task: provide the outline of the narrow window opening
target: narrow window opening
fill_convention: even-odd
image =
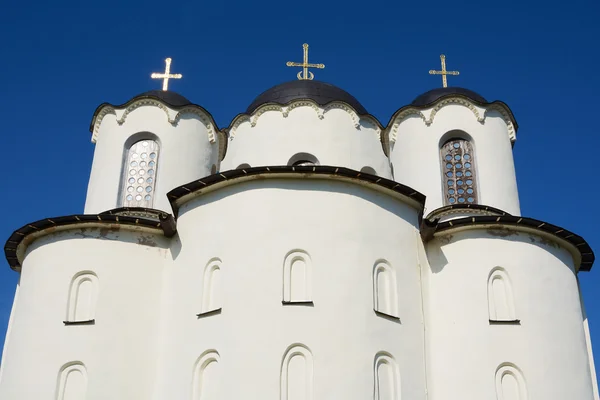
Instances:
[[[477,177],[475,165],[475,156],[473,147],[470,141],[459,138],[454,138],[445,142],[440,150],[440,158],[442,170],[442,183],[445,205],[464,204],[478,204]]]
[[[159,146],[157,142],[153,140],[145,139],[134,143],[129,147],[125,160],[123,181],[121,193],[121,205],[127,207],[135,207],[152,208],[155,195],[155,184],[157,172],[159,153]]]

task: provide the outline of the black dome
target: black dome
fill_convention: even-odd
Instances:
[[[246,112],[251,113],[263,104],[269,103],[286,104],[295,99],[310,99],[322,106],[334,101],[341,101],[346,103],[353,107],[359,115],[369,114],[364,107],[351,95],[347,92],[331,84],[319,81],[309,80],[295,80],[278,85],[271,88],[261,94],[251,103]]]
[[[171,91],[155,90],[145,92],[134,97],[135,98],[148,97],[157,98],[168,104],[172,106],[183,106],[187,105],[192,104],[188,99],[181,95],[175,92]]]
[[[438,88],[434,89],[422,94],[413,100],[411,105],[416,106],[424,106],[430,104],[447,95],[456,94],[464,96],[470,99],[480,103],[488,103],[486,99],[480,95],[475,92],[468,89],[457,87],[448,87],[444,88]]]

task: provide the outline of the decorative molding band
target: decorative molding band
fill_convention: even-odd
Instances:
[[[502,117],[507,126],[509,138],[513,143],[516,139],[516,130],[513,122],[508,112],[502,105],[493,103],[488,105],[479,106],[465,98],[461,97],[450,97],[438,102],[431,110],[428,119],[421,110],[415,107],[410,107],[402,111],[394,117],[389,132],[389,142],[396,142],[400,124],[407,118],[415,115],[421,118],[428,127],[432,124],[438,112],[444,107],[448,105],[461,105],[469,109],[480,123],[484,123],[487,116],[490,111],[497,111]],[[480,113],[480,109],[484,110],[483,114]]]
[[[120,117],[117,118],[117,122],[120,126],[124,124],[129,114],[139,107],[146,106],[153,106],[163,110],[167,117],[168,122],[172,125],[176,126],[184,114],[192,114],[198,116],[200,120],[205,126],[207,130],[209,142],[214,144],[216,140],[215,128],[211,121],[211,118],[199,109],[193,106],[187,106],[178,111],[176,115],[172,118],[170,109],[160,101],[152,99],[140,99],[134,101],[126,107]],[[95,121],[93,131],[92,142],[96,144],[101,123],[104,117],[108,114],[113,114],[117,117],[117,109],[107,104],[99,113]]]
[[[341,102],[332,102],[322,106],[311,100],[296,100],[286,105],[274,104],[265,104],[256,109],[252,115],[242,114],[235,118],[232,122],[229,132],[229,141],[235,138],[238,127],[245,122],[250,122],[250,127],[255,127],[260,117],[268,111],[276,111],[280,112],[284,118],[287,118],[292,110],[302,107],[309,107],[315,111],[319,119],[324,119],[327,112],[334,109],[338,109],[346,111],[352,120],[353,125],[356,129],[360,129],[361,125],[360,123],[361,119],[365,119],[372,123],[377,128],[376,133],[377,138],[381,141],[381,128],[379,123],[375,118],[368,116],[359,116],[351,106]]]
[[[99,113],[95,121],[91,140],[92,143],[96,143],[99,131],[100,126],[103,119],[107,114],[112,114],[116,116],[116,109],[110,106],[105,106]]]
[[[411,116],[419,116],[427,125],[427,119],[423,113],[419,110],[415,108],[408,108],[397,115],[392,124],[390,131],[389,138],[389,142],[395,142],[397,138],[397,134],[399,126],[405,119]]]

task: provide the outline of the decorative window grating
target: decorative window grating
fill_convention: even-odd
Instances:
[[[441,148],[440,153],[440,157],[442,165],[444,198],[445,205],[462,204],[478,204],[478,199],[474,152],[472,145],[468,140],[460,139],[450,139]]]
[[[127,155],[123,182],[122,197],[122,204],[126,207],[137,207],[152,208],[155,195],[155,185],[159,154],[159,146],[157,142],[152,140],[141,140],[131,145]]]

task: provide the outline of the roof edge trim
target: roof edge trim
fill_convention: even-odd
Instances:
[[[423,219],[421,227],[421,234],[425,241],[437,236],[442,236],[453,232],[465,230],[484,229],[505,229],[509,227],[526,232],[532,233],[553,240],[568,250],[572,255],[575,262],[575,266],[578,271],[590,271],[595,260],[595,255],[589,244],[581,236],[555,225],[531,218],[508,215],[501,215],[499,216],[477,216],[461,218],[443,222],[439,222],[439,219]]]
[[[117,110],[125,110],[123,114],[116,122],[120,125],[124,123],[129,113],[141,106],[148,105],[152,105],[162,109],[165,113],[170,124],[177,125],[183,114],[194,114],[198,116],[205,125],[209,133],[209,140],[214,144],[216,134],[220,131],[212,115],[206,109],[199,105],[191,103],[186,105],[176,106],[172,105],[156,96],[150,95],[143,95],[135,97],[120,105],[114,105],[106,102],[99,105],[94,112],[89,129],[92,134],[91,143],[96,143],[101,123],[105,116],[109,114],[117,115]],[[173,116],[171,110],[176,112]]]
[[[421,214],[425,203],[425,195],[409,187],[388,179],[342,167],[326,166],[265,166],[230,170],[211,175],[178,187],[166,193],[177,218],[180,206],[202,194],[235,184],[258,179],[290,179],[327,179],[340,180],[346,182],[362,184],[378,191],[403,197],[409,205],[413,205]]]
[[[392,115],[386,128],[386,134],[390,142],[395,142],[397,138],[398,130],[400,123],[406,118],[410,116],[419,116],[428,127],[433,123],[435,116],[440,109],[449,104],[457,104],[462,105],[470,109],[480,123],[485,122],[488,112],[493,111],[499,112],[507,125],[509,133],[509,138],[513,144],[516,140],[516,133],[518,130],[518,124],[512,111],[506,103],[497,100],[492,102],[484,103],[474,100],[467,96],[455,93],[450,93],[440,97],[433,102],[426,105],[416,106],[411,104],[404,106],[399,109]],[[422,111],[432,109],[428,119]],[[475,106],[483,108],[485,110],[482,116]]]
[[[43,219],[27,224],[13,232],[5,244],[4,248],[5,256],[11,268],[16,271],[20,271],[23,258],[27,247],[37,239],[48,234],[84,227],[98,227],[115,226],[127,228],[134,230],[149,230],[162,233],[166,237],[172,237],[176,232],[176,225],[173,215],[157,210],[138,208],[122,208],[111,210],[98,214],[87,214],[63,216]],[[132,214],[127,215],[126,211],[146,213],[147,217],[143,218]]]

